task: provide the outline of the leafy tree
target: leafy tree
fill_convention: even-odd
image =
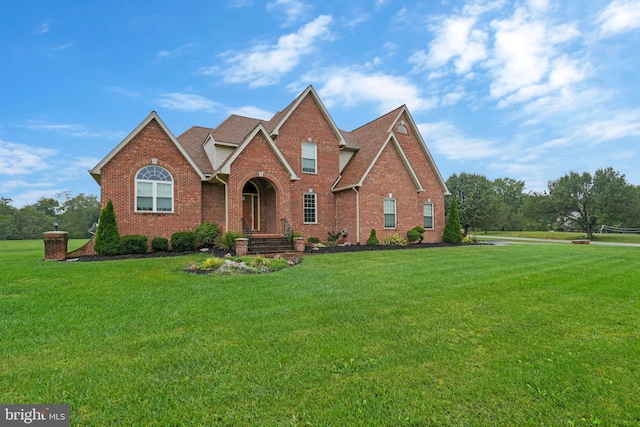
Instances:
[[[87,195],[80,193],[71,199],[68,192],[56,195],[66,197],[60,208],[59,222],[65,231],[69,232],[69,238],[86,238],[90,237],[89,228],[98,221],[100,214],[99,199],[94,195]]]
[[[496,223],[496,215],[499,205],[499,200],[494,189],[493,183],[487,179],[484,175],[471,174],[463,172],[459,175],[454,174],[445,182],[448,188],[457,201],[460,222],[466,234],[471,229],[482,229],[487,230]]]
[[[526,195],[522,210],[523,216],[526,222],[525,229],[531,231],[546,231],[551,230],[553,226],[557,221],[557,217],[551,205],[549,195],[545,193],[540,193],[534,192]]]
[[[620,223],[624,221],[629,212],[629,201],[633,196],[633,187],[626,182],[625,176],[610,168],[597,170],[593,176],[587,172],[580,174],[572,171],[567,175],[548,183],[551,206],[556,215],[587,233],[588,238],[592,238],[594,230],[602,224]]]
[[[37,209],[32,205],[27,205],[19,210],[16,219],[16,223],[19,235],[21,239],[41,239],[45,231],[52,230],[55,218],[47,215],[43,212]]]
[[[524,204],[525,196],[524,190],[525,182],[512,179],[513,178],[499,178],[493,181],[493,188],[499,200],[495,217],[498,228],[502,230],[522,230],[525,226],[525,220],[522,212],[522,208]]]
[[[30,206],[39,211],[50,217],[55,218],[59,212],[59,208],[60,204],[56,199],[50,198],[46,198],[42,197],[37,200],[37,202]]]
[[[18,239],[19,235],[16,223],[16,218],[19,210],[11,205],[12,199],[0,197],[0,240],[14,239]]]
[[[101,213],[99,223],[95,237],[94,248],[99,255],[117,255],[120,250],[120,235],[117,226],[116,216],[114,210],[111,200],[110,199]]]
[[[451,202],[448,215],[447,216],[444,230],[442,240],[447,243],[460,244],[462,240],[461,226],[459,218],[457,204],[455,195],[452,195]]]

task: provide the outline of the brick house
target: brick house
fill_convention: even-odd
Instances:
[[[109,200],[113,202],[121,235],[140,234],[151,238],[157,236],[169,238],[175,231],[192,230],[203,222],[217,223],[223,231],[249,231],[255,235],[282,235],[284,223],[307,238],[314,236],[326,241],[329,233],[346,230],[348,235],[341,239],[354,244],[365,243],[374,227],[379,239],[394,233],[402,234],[418,224],[426,227],[425,242],[440,242],[445,221],[444,197],[448,190],[406,106],[402,106],[350,132],[338,128],[313,88],[309,86],[291,104],[267,121],[232,115],[215,128],[193,127],[176,138],[154,111],[89,172],[100,185],[102,206]]]

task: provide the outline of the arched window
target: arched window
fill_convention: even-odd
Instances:
[[[135,212],[173,212],[173,180],[171,174],[165,169],[159,166],[153,165],[143,167],[137,174],[135,183],[136,201]]]

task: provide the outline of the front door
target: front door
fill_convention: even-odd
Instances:
[[[251,226],[251,230],[259,230],[259,195],[257,187],[253,182],[248,181],[243,190],[243,212],[242,216],[245,222],[242,222]]]

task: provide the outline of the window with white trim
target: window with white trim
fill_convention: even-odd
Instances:
[[[171,174],[165,169],[156,165],[151,165],[143,167],[137,174],[135,184],[136,201],[135,212],[156,212],[169,213],[173,212],[173,180]]]
[[[424,203],[424,228],[427,229],[433,229],[434,227],[433,203]]]
[[[317,224],[317,193],[304,193],[303,198],[303,219],[305,224]]]
[[[386,198],[384,200],[384,228],[396,228],[397,225],[396,220],[396,199]]]
[[[302,169],[303,173],[317,173],[317,145],[312,143],[302,142]]]

